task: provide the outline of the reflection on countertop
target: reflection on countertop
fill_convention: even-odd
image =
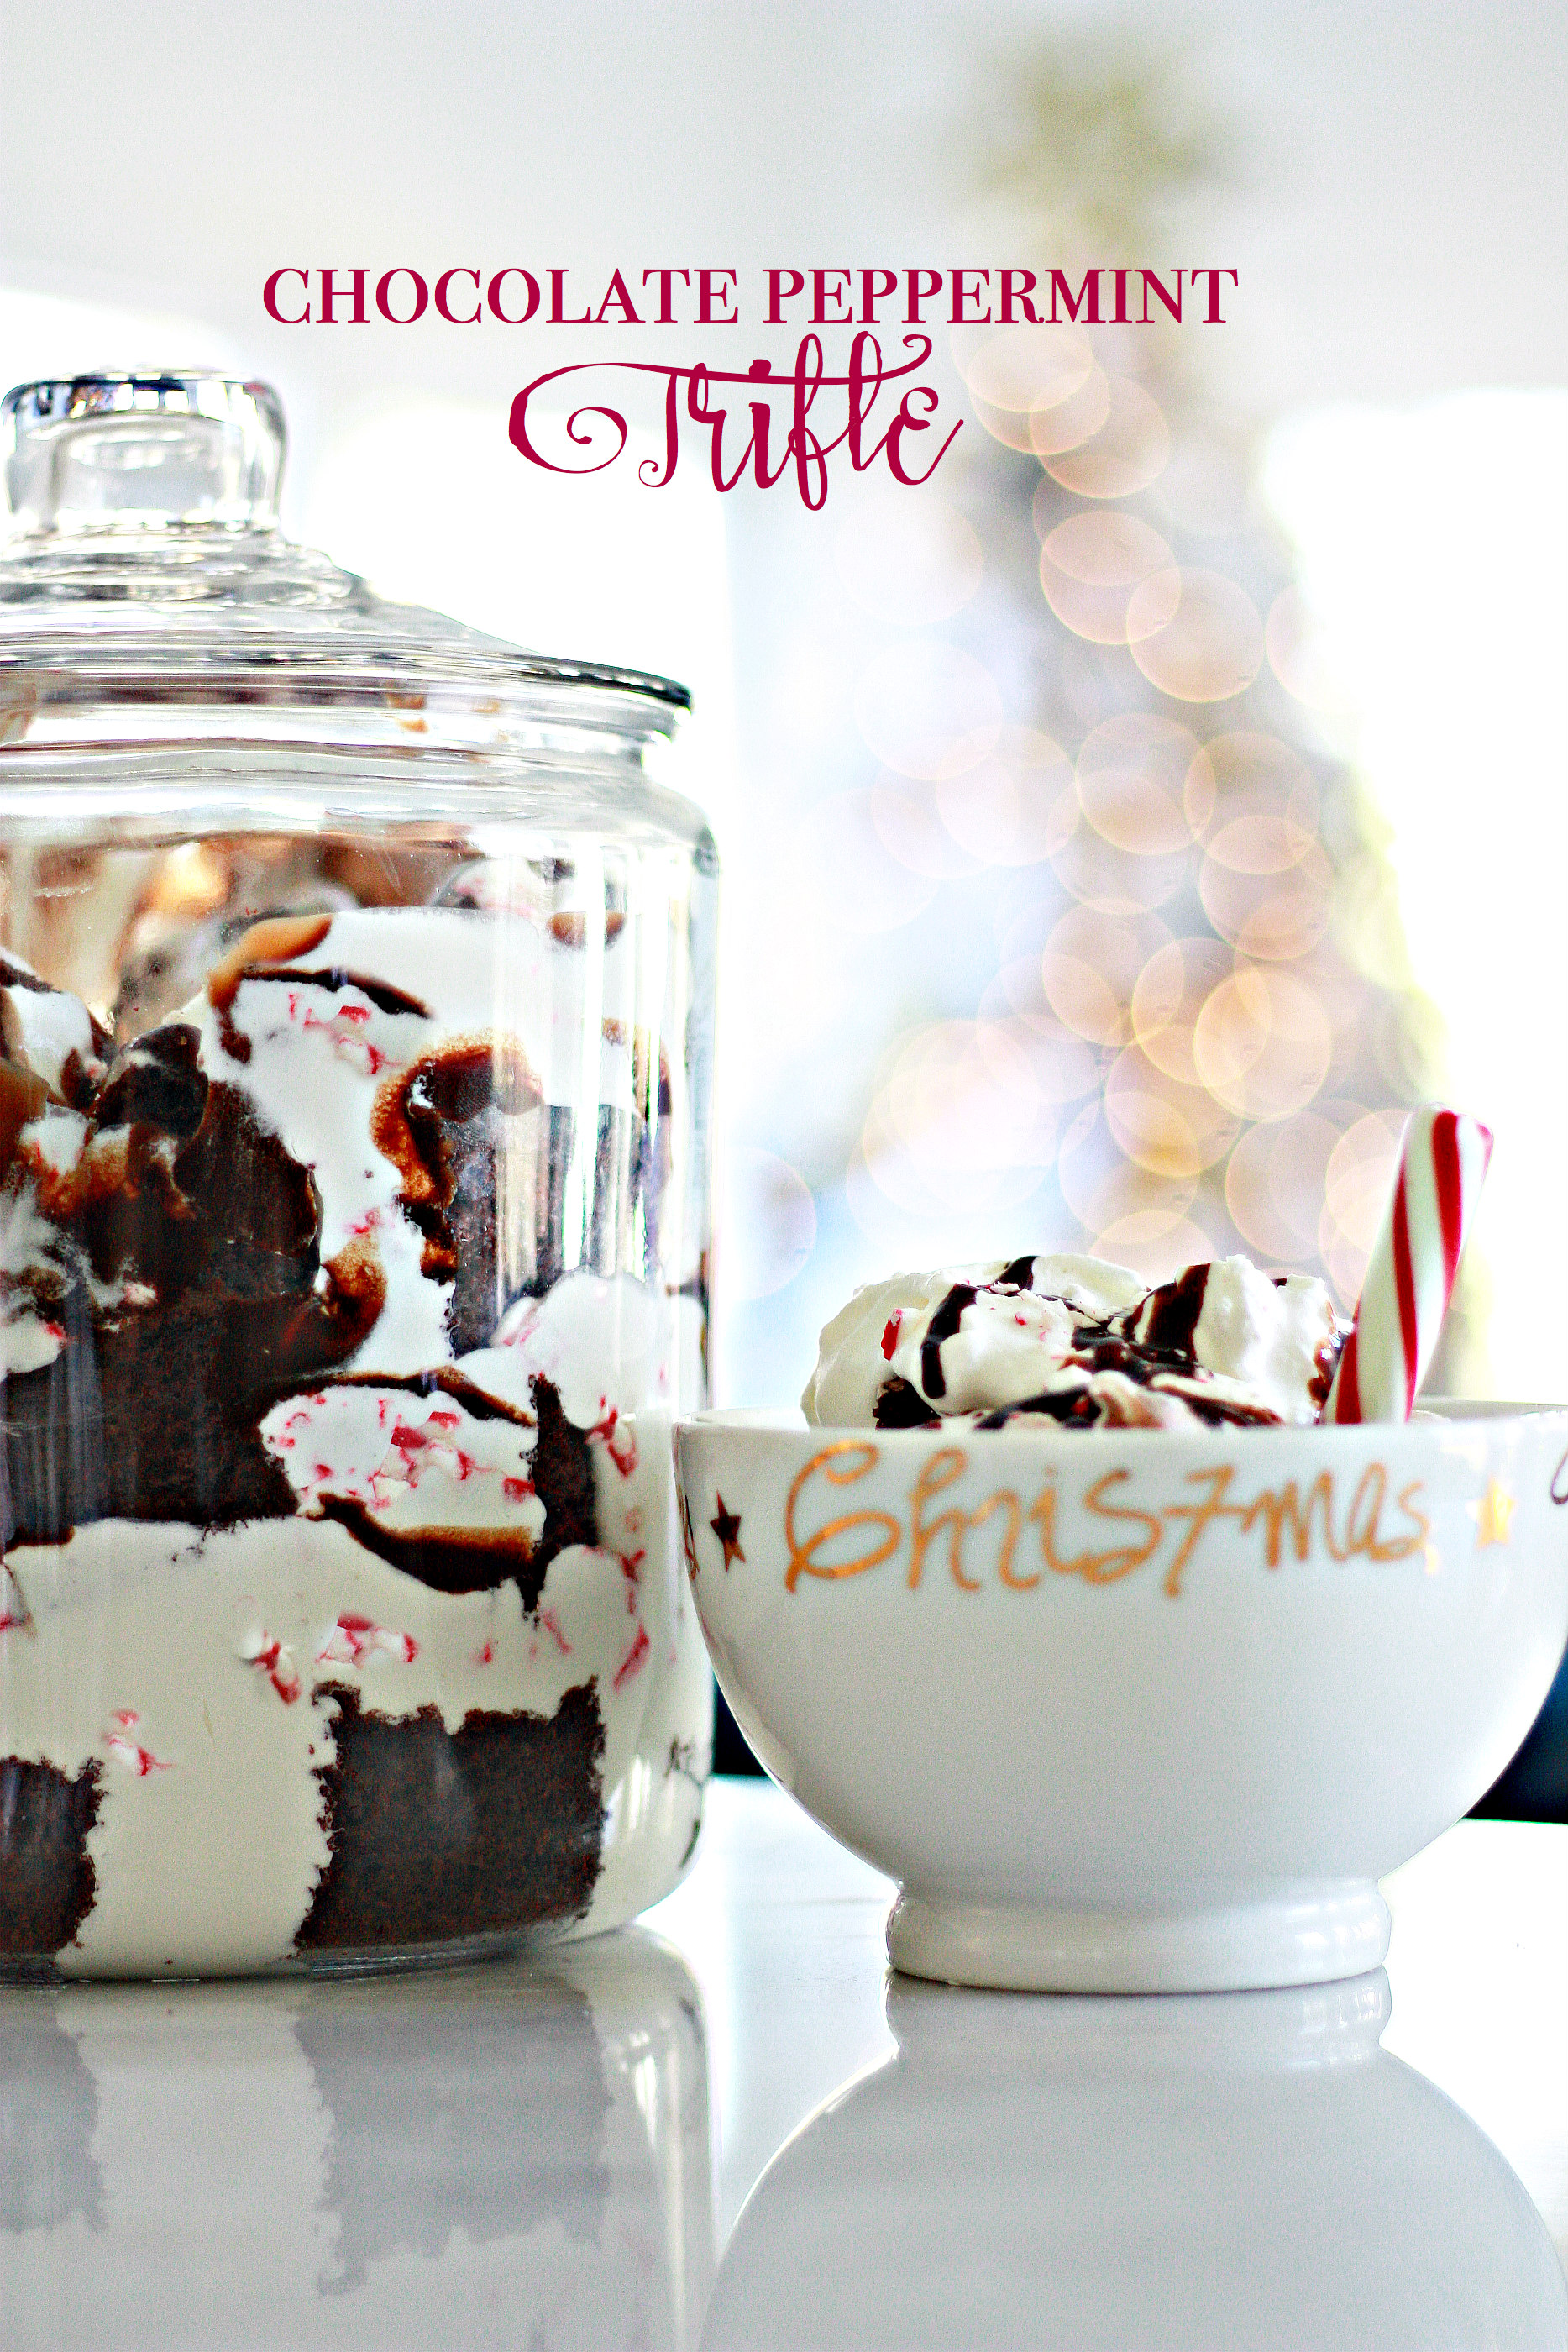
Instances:
[[[1255,1994],[1113,1999],[974,1993],[889,1978],[886,2011],[897,2053],[830,2099],[788,2143],[754,2189],[724,2254],[701,2338],[703,2352],[770,2348],[1055,2347],[1097,2351],[1290,2352],[1374,2342],[1385,2347],[1568,2346],[1568,2287],[1542,2218],[1490,2141],[1431,2084],[1378,2047],[1390,2007],[1383,1971],[1326,1987]]]
[[[414,2346],[684,2347],[695,2336],[714,2265],[706,2061],[700,1993],[681,1959],[652,1936],[636,1930],[552,1955],[546,1969],[519,1964],[362,1981],[0,1990],[0,2343],[10,2352],[260,2346]]]
[[[1469,1823],[1432,1850],[1421,1878],[1395,1890],[1396,2018],[1419,2073],[1382,2045],[1391,1999],[1384,1974],[1279,1994],[1088,1999],[961,1991],[886,1977],[883,1939],[891,1886],[829,1842],[772,1788],[714,1788],[696,1868],[646,1927],[519,1963],[355,1980],[0,1989],[0,2352],[711,2352],[1059,2347],[1059,2352],[1327,2352],[1373,2343],[1383,2352],[1568,2352],[1568,2291],[1542,2210],[1559,2214],[1568,2152],[1566,1831]],[[1530,2181],[1535,2202],[1479,2126],[1428,2077],[1455,2087]]]

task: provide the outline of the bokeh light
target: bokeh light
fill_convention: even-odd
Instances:
[[[1167,1278],[1173,1269],[1210,1258],[1215,1254],[1212,1235],[1191,1219],[1163,1205],[1124,1213],[1091,1235],[1089,1246],[1093,1255],[1127,1267],[1151,1285]]]
[[[960,774],[936,785],[936,800],[942,821],[958,846],[979,863],[1004,866],[1030,865],[1051,857],[1071,831],[1076,814],[1068,804],[1073,782],[1073,767],[1056,740],[1031,727],[1004,727],[992,751]]]
[[[1184,803],[1196,835],[1209,835],[1208,846],[1220,862],[1245,871],[1277,871],[1294,861],[1316,837],[1322,808],[1319,783],[1301,756],[1276,736],[1252,730],[1237,730],[1210,736],[1197,758],[1184,785]],[[1220,835],[1255,817],[1268,819],[1281,826],[1290,843],[1289,854],[1259,866],[1241,832],[1233,851],[1220,845]]]
[[[1155,635],[1169,625],[1180,603],[1180,578],[1168,544],[1151,526],[1121,510],[1103,509],[1077,513],[1054,528],[1042,543],[1040,578],[1047,601],[1056,616],[1074,634],[1098,645],[1126,645],[1134,626],[1141,634]],[[1135,624],[1130,616],[1135,603],[1138,615]]]
[[[1100,1072],[1096,1055],[1052,1015],[1031,1013],[1004,1013],[993,1003],[984,1003],[975,1034],[980,1058],[1002,1082],[1009,1082],[1023,1068],[1033,1097],[1058,1109],[1076,1103],[1098,1087]]]
[[[1031,407],[1027,421],[1027,446],[1044,462],[1082,445],[1103,427],[1111,414],[1111,382],[1105,372],[1097,365],[1063,396],[1041,401]]]
[[[1227,1205],[1243,1242],[1266,1264],[1296,1264],[1316,1258],[1328,1164],[1343,1131],[1326,1107],[1302,1111],[1276,1124],[1250,1128],[1240,1137],[1227,1166],[1225,1191]]]
[[[1069,409],[1092,378],[1104,379],[1095,364],[1088,336],[1083,330],[1067,322],[1040,326],[1016,325],[1002,329],[956,330],[952,338],[955,361],[968,390],[973,413],[993,436],[1019,452],[1030,449],[1032,419]],[[1092,396],[1083,413],[1093,415]],[[1085,434],[1095,429],[1092,422],[1082,428]]]
[[[993,406],[1024,415],[1064,399],[1082,383],[1095,367],[1092,345],[1084,329],[1069,321],[1033,326],[1019,322],[1001,328],[983,324],[954,331],[951,341],[955,362],[969,391]]]
[[[1099,426],[1081,442],[1057,452],[1041,447],[1042,436],[1056,421],[1050,414],[1030,420],[1036,435],[1033,445],[1051,478],[1076,495],[1103,499],[1124,498],[1156,480],[1168,460],[1171,444],[1170,430],[1157,401],[1134,378],[1117,375],[1106,378],[1107,413]]]
[[[1330,1068],[1333,1038],[1329,1019],[1314,991],[1289,971],[1262,966],[1241,964],[1213,991],[1199,1012],[1192,1034],[1193,1060],[1198,1077],[1216,1101],[1243,1118],[1269,1122],[1301,1109],[1321,1091]]]
[[[1057,813],[1061,838],[1051,857],[1053,870],[1065,889],[1082,903],[1108,913],[1148,912],[1171,899],[1190,880],[1190,859],[1186,852],[1128,855],[1091,824],[1083,813],[1075,778]]]
[[[1183,789],[1200,749],[1191,732],[1173,722],[1148,714],[1134,713],[1113,718],[1090,732],[1083,743],[1075,767],[1080,802],[1088,823],[1111,846],[1137,856],[1154,856],[1186,851],[1193,836]]]
[[[1270,605],[1265,625],[1266,649],[1271,668],[1287,692],[1313,711],[1344,716],[1354,709],[1355,692],[1347,674],[1343,651],[1312,609],[1299,586],[1292,584],[1282,590]]]
[[[1334,885],[1333,872],[1319,843],[1308,840],[1300,857],[1283,872],[1249,871],[1223,862],[1211,851],[1205,856],[1199,874],[1199,891],[1204,909],[1218,933],[1241,953],[1255,959],[1285,961],[1305,955],[1323,935],[1329,921]]]
[[[1197,1190],[1196,1177],[1161,1177],[1125,1160],[1110,1129],[1101,1103],[1086,1105],[1062,1136],[1056,1170],[1063,1201],[1089,1235],[1097,1235],[1132,1218],[1141,1219],[1145,1240],[1151,1239],[1162,1220],[1167,1231],[1175,1230],[1193,1205]]]
[[[727,1294],[737,1302],[750,1302],[772,1296],[796,1278],[809,1259],[818,1230],[814,1196],[797,1169],[776,1154],[750,1146],[732,1144],[721,1157],[717,1173],[720,1216],[715,1221],[723,1250],[723,1278]]]
[[[889,1059],[866,1116],[855,1158],[859,1174],[851,1190],[851,1205],[861,1223],[881,1223],[883,1213],[877,1195],[898,1211],[919,1217],[979,1209],[1000,1213],[1029,1198],[1052,1162],[1057,1142],[1058,1113],[1036,1082],[1027,1039],[991,1024],[982,1045],[979,1023],[956,1020],[925,1025],[903,1039]]]
[[[1130,1004],[1132,1032],[1144,1054],[1155,1067],[1181,1086],[1191,1087],[1203,1084],[1193,1056],[1193,1032],[1198,1016],[1210,995],[1234,970],[1234,954],[1225,943],[1204,936],[1170,940],[1151,956],[1137,976]]]
[[[1140,973],[1155,953],[1169,942],[1170,933],[1159,918],[1148,913],[1114,914],[1082,905],[1071,909],[1053,928],[1040,958],[1042,984],[1050,1008],[1070,1032],[1093,1045],[1109,1050],[1122,1047],[1132,1034],[1131,1006]]]
[[[1174,583],[1168,573],[1150,572],[1132,592],[1126,613],[1127,638],[1140,670],[1159,690],[1177,699],[1199,703],[1225,700],[1241,692],[1256,676],[1264,657],[1263,630],[1255,605],[1237,583],[1216,572],[1182,568]]]
[[[982,1038],[993,1024],[1015,1024],[1028,1034],[1035,1079],[1044,1098],[1059,1104],[1073,1103],[1100,1087],[1101,1061],[1091,1042],[1069,1028],[1051,1007],[1045,992],[1041,952],[1009,955],[1005,949],[1000,969],[982,996],[979,1012]]]
[[[1320,941],[1329,923],[1334,887],[1333,872],[1318,839],[1322,796],[1316,781],[1301,757],[1274,735],[1239,730],[1213,736],[1205,746],[1187,780],[1186,793],[1189,813],[1199,800],[1208,801],[1206,856],[1198,881],[1203,906],[1217,932],[1246,956],[1280,961],[1301,959]]]
[[[1105,1113],[1108,1129],[1129,1160],[1156,1177],[1185,1181],[1193,1179],[1225,1157],[1236,1140],[1240,1114],[1230,1112],[1211,1089],[1201,1084],[1185,1085],[1155,1061],[1134,1042],[1119,1055],[1105,1082]]]
[[[864,749],[802,828],[800,902],[810,929],[809,995],[829,1066],[853,1070],[853,1084],[822,1087],[846,1112],[832,1150],[837,1223],[823,1205],[823,1237],[856,1276],[1040,1248],[1092,1249],[1157,1280],[1192,1258],[1242,1248],[1267,1266],[1323,1273],[1343,1312],[1353,1309],[1408,1104],[1443,1089],[1444,1027],[1415,986],[1385,835],[1324,718],[1336,717],[1330,642],[1254,516],[1243,435],[1193,410],[1175,375],[1126,376],[1127,343],[1079,331],[1014,335],[986,329],[952,338],[976,415],[1039,469],[967,436],[968,492],[956,473],[908,529],[874,497],[852,509],[836,541],[837,611],[798,616],[840,719],[852,699]],[[1019,601],[1019,558],[1038,566],[1040,597]]]

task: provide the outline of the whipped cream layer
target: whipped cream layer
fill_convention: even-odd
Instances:
[[[1043,1255],[893,1278],[861,1289],[822,1331],[818,1363],[801,1401],[809,1423],[823,1426],[918,1426],[961,1415],[995,1427],[1021,1412],[1071,1425],[1178,1426],[1220,1423],[1309,1423],[1318,1419],[1343,1340],[1329,1295],[1322,1283],[1304,1276],[1270,1276],[1240,1256],[1189,1266],[1169,1282],[1151,1288],[1129,1270],[1091,1257]]]
[[[69,992],[54,988],[13,951],[0,951],[0,1044],[8,1063],[37,1076],[59,1099],[80,1107],[102,1076],[109,1051],[108,1037],[85,1003]]]
[[[262,1968],[309,1951],[400,1948],[538,1925],[573,1934],[616,1923],[670,1886],[694,1842],[707,1761],[707,1670],[675,1543],[669,1409],[703,1336],[704,1286],[667,1276],[664,1197],[680,1075],[643,1026],[632,936],[615,918],[598,940],[449,907],[276,919],[248,932],[191,1003],[110,1057],[85,1006],[0,966],[0,1369],[5,1403],[0,1585],[0,1801],[16,1831],[21,1876],[0,1874],[0,1955],[54,1952],[62,1969],[99,1973]]]
[[[542,1753],[563,1710],[590,1723],[600,1748],[580,1823],[582,1855],[565,1839],[552,1875],[561,1897],[550,1924],[580,1935],[617,1924],[670,1881],[695,1835],[701,1788],[675,1720],[704,1696],[704,1653],[689,1601],[657,1531],[668,1505],[667,1419],[622,1427],[630,1472],[601,1464],[607,1542],[559,1550],[526,1609],[515,1582],[447,1593],[396,1570],[330,1519],[270,1522],[201,1533],[187,1527],[106,1521],[77,1528],[62,1547],[17,1547],[8,1557],[9,1592],[25,1619],[0,1635],[0,1719],[6,1758],[47,1764],[71,1782],[89,1775],[98,1798],[86,1846],[96,1897],[57,1966],[78,1975],[230,1972],[280,1963],[303,1941],[329,1871],[342,1707],[388,1727],[435,1720],[455,1741],[452,1846],[461,1849],[466,1804],[461,1734],[471,1718],[532,1717]],[[417,1919],[422,1889],[410,1879],[410,1916]]]

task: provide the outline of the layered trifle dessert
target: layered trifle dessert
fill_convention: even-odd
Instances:
[[[0,1591],[0,1958],[94,1973],[242,1969],[413,1950],[538,1927],[578,1933],[617,1923],[665,1888],[695,1837],[706,1758],[706,1664],[673,1546],[668,1416],[704,1324],[703,1283],[673,1280],[659,1237],[671,1188],[669,1052],[619,1009],[639,1002],[618,917],[586,955],[581,915],[528,925],[482,907],[442,905],[278,918],[245,931],[188,1003],[115,1052],[88,1008],[10,956],[0,963],[0,1362],[5,1373]]]

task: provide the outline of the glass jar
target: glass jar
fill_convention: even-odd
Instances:
[[[0,557],[0,1388],[5,1418],[0,1569],[0,1969],[102,1975],[346,1967],[489,1948],[527,1930],[574,1937],[615,1926],[670,1889],[695,1844],[709,1757],[711,1687],[674,1525],[669,1422],[705,1400],[716,855],[700,814],[663,782],[685,690],[656,677],[536,656],[371,591],[275,529],[283,418],[267,386],[156,372],[21,387],[0,413],[14,532]]]

